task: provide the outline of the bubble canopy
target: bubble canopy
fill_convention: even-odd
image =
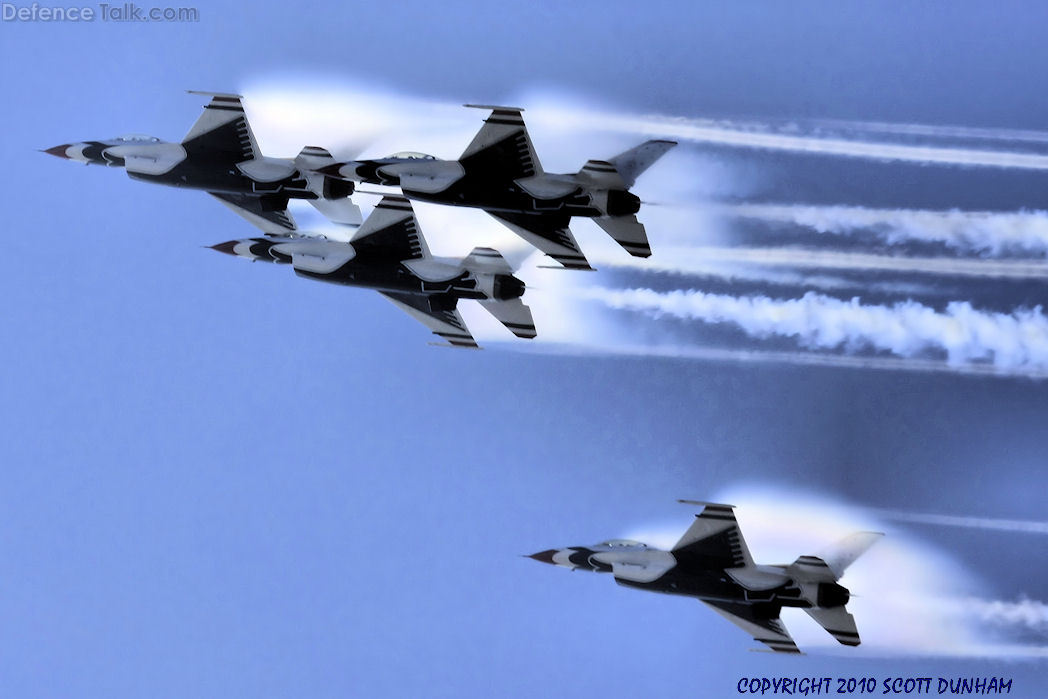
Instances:
[[[156,137],[143,134],[125,134],[114,139],[114,141],[121,142],[137,142],[156,143],[160,141],[160,139]]]
[[[388,158],[395,159],[404,159],[427,160],[437,160],[434,156],[419,152],[409,151],[402,151],[393,154]]]
[[[645,544],[634,540],[624,539],[613,539],[602,542],[601,545],[611,548],[648,548]]]

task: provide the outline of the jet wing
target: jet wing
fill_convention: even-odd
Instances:
[[[208,192],[243,218],[260,229],[265,233],[271,235],[287,234],[297,230],[296,223],[288,211],[270,211],[264,210],[260,197],[247,194],[237,194],[213,192]]]
[[[592,269],[579,247],[569,227],[570,217],[557,214],[530,214],[487,211],[494,217],[499,220],[531,244],[569,269],[588,270]]]
[[[779,617],[779,610],[776,606],[769,609],[760,604],[752,604],[725,602],[712,602],[703,600],[704,603],[722,616],[742,629],[756,640],[766,645],[775,652],[797,654],[801,653]],[[770,616],[761,612],[764,611],[775,612]]]
[[[480,105],[464,105],[469,107],[493,110],[484,125],[460,157],[459,162],[466,173],[481,175],[490,180],[507,182],[542,174],[542,169],[521,115],[522,109],[511,107],[499,107]]]
[[[453,347],[478,348],[477,344],[467,328],[460,314],[454,307],[455,299],[451,299],[451,303],[442,308],[432,303],[433,297],[412,294],[391,292],[379,292],[403,310],[428,327],[432,332],[445,340]]]
[[[724,568],[753,567],[754,564],[738,525],[732,506],[719,504],[707,503],[703,510],[671,551],[678,560],[689,559],[698,566],[705,568]]]

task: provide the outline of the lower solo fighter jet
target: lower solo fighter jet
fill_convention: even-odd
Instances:
[[[784,653],[801,653],[779,618],[782,607],[800,607],[841,644],[855,647],[861,643],[854,618],[845,607],[850,598],[849,590],[837,583],[846,568],[883,535],[875,532],[857,532],[834,544],[818,556],[801,556],[789,565],[758,565],[754,563],[739,529],[732,506],[683,500],[679,502],[705,506],[693,524],[670,551],[654,549],[635,541],[613,540],[593,546],[546,550],[529,556],[536,560],[569,568],[611,573],[617,583],[628,587],[697,598],[773,651]]]
[[[410,202],[401,196],[385,196],[348,243],[318,237],[274,236],[230,241],[212,246],[217,251],[250,259],[291,265],[299,276],[342,285],[370,288],[378,291],[454,347],[477,348],[477,344],[458,313],[457,304],[460,299],[475,299],[517,337],[529,339],[537,336],[531,311],[521,300],[526,287],[499,252],[489,248],[476,248],[463,259],[433,257],[418,227]]]
[[[571,217],[590,217],[630,254],[639,258],[652,255],[644,226],[636,220],[641,200],[629,191],[639,176],[677,143],[664,140],[651,140],[607,160],[589,160],[577,174],[544,173],[518,107],[466,106],[493,110],[481,129],[457,161],[442,160],[421,153],[401,152],[386,158],[333,164],[320,168],[320,172],[355,182],[399,187],[407,198],[440,204],[479,208],[489,213],[540,250],[570,269],[592,270],[569,228]]]
[[[336,161],[323,147],[307,146],[294,159],[263,156],[246,117],[240,95],[191,91],[212,98],[181,143],[170,143],[152,136],[132,135],[101,141],[88,141],[56,146],[43,152],[73,161],[124,168],[130,178],[173,186],[206,191],[246,219],[269,233],[295,232],[297,226],[286,209],[290,198],[308,200],[323,214],[339,224],[360,225],[360,209],[347,198],[354,192],[354,183],[321,174],[315,170]]]

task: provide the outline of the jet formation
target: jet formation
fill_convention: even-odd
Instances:
[[[684,503],[704,506],[689,529],[668,552],[631,540],[611,540],[595,545],[546,550],[530,555],[531,559],[572,569],[611,573],[617,584],[644,590],[696,598],[775,652],[797,654],[801,652],[779,617],[782,607],[801,608],[842,645],[859,646],[860,638],[854,618],[846,609],[851,591],[837,583],[848,567],[884,534],[873,532],[856,532],[816,555],[802,555],[791,564],[757,565],[752,559],[731,505],[680,500]]]
[[[568,270],[593,270],[568,226],[574,217],[591,218],[633,257],[651,256],[646,230],[636,217],[642,201],[630,191],[639,176],[676,143],[654,139],[606,160],[590,160],[575,174],[557,174],[544,172],[518,107],[467,105],[491,111],[479,132],[456,161],[408,151],[372,160],[338,161],[324,148],[306,145],[294,159],[262,155],[246,116],[240,94],[191,92],[211,98],[203,113],[179,144],[141,135],[63,144],[43,152],[73,161],[123,169],[132,179],[207,192],[260,230],[263,237],[245,238],[211,246],[216,250],[245,258],[290,264],[298,275],[331,283],[375,289],[424,324],[451,347],[476,348],[477,344],[456,309],[459,299],[475,299],[520,339],[537,336],[531,312],[521,300],[526,288],[504,256],[490,248],[477,248],[462,260],[431,256],[413,213],[410,200],[482,209]],[[290,199],[306,200],[334,224],[357,229],[347,242],[300,229],[287,209]],[[351,197],[360,183],[399,188],[400,196],[386,196],[365,222]]]

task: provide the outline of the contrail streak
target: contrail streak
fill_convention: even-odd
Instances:
[[[712,205],[712,212],[773,223],[802,226],[820,233],[847,235],[860,231],[869,231],[889,243],[916,241],[942,243],[954,249],[998,254],[1009,251],[1034,252],[1042,255],[1048,252],[1048,211],[1009,212],[908,210],[904,209],[873,209],[861,207],[766,204],[742,204],[738,205]]]
[[[647,289],[612,290],[600,287],[578,291],[580,297],[600,301],[610,308],[646,312],[656,317],[667,316],[713,323],[732,323],[752,336],[760,338],[771,336],[792,337],[809,346],[830,349],[852,349],[865,347],[889,351],[902,357],[915,357],[930,350],[944,352],[951,364],[989,361],[998,367],[1013,370],[1033,369],[1039,371],[1048,370],[1048,321],[1039,308],[1017,310],[1010,314],[979,311],[966,302],[951,302],[943,313],[913,301],[900,302],[891,306],[861,304],[858,298],[846,301],[810,292],[798,299],[781,300],[762,296],[735,297],[693,290],[662,293]]]
[[[531,120],[553,120],[561,127],[600,129],[629,133],[634,133],[729,146],[905,162],[1043,170],[1048,169],[1048,155],[993,150],[909,145],[835,138],[827,138],[779,133],[767,130],[744,130],[714,125],[707,120],[654,116],[630,116],[553,107],[537,111]]]
[[[644,345],[595,340],[587,342],[553,341],[527,345],[495,339],[486,341],[486,345],[497,345],[505,349],[527,352],[568,355],[594,355],[680,359],[712,362],[773,364],[865,370],[913,372],[918,373],[941,373],[982,377],[1048,379],[1048,370],[1027,369],[1016,371],[989,364],[951,364],[938,360],[915,358],[895,358],[761,350],[669,344]]]
[[[1013,520],[993,518],[943,515],[926,513],[915,513],[891,510],[871,510],[874,514],[896,521],[935,525],[1006,531],[1010,532],[1040,534],[1048,534],[1048,522],[1023,520]]]
[[[954,125],[942,125],[825,119],[809,121],[812,125],[835,129],[872,133],[880,133],[910,136],[926,136],[934,138],[975,139],[984,140],[1026,142],[1035,143],[1048,143],[1048,131],[985,127],[970,127]]]
[[[656,255],[646,259],[626,258],[620,255],[590,255],[591,262],[600,266],[626,267],[661,272],[692,274],[708,274],[712,263],[728,263],[799,268],[869,271],[883,271],[986,278],[1033,279],[1048,279],[1048,262],[1017,260],[997,260],[938,257],[908,257],[781,247],[722,247],[718,246],[672,247],[659,246]]]

